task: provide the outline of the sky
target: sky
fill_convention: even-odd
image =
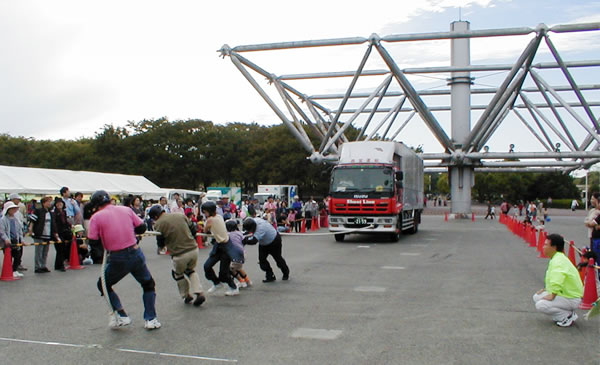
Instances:
[[[106,125],[125,126],[127,122],[166,117],[170,120],[202,119],[219,124],[239,122],[269,125],[282,123],[228,59],[219,57],[218,49],[225,44],[232,46],[289,41],[346,37],[448,31],[451,21],[468,20],[472,30],[517,27],[534,27],[541,22],[550,25],[600,21],[600,1],[515,0],[335,1],[230,1],[226,2],[129,0],[95,2],[84,0],[21,0],[0,2],[0,42],[2,49],[0,60],[0,133],[42,139],[74,139],[92,137]],[[361,46],[275,52],[252,52],[243,54],[272,73],[279,74],[355,70],[366,47]],[[531,38],[517,37],[497,40],[472,40],[471,45],[471,63],[512,63]],[[389,47],[402,56],[400,67],[449,65],[449,41],[435,41],[425,45],[415,44]],[[573,59],[598,59],[600,54],[599,32],[587,32],[569,36],[553,36],[559,49]],[[309,95],[344,91],[350,78],[293,84]],[[421,138],[418,132],[423,129],[416,123],[406,129],[404,137],[413,145],[423,144],[427,152],[437,152],[441,149],[430,136]],[[443,78],[411,77],[419,89],[438,88],[446,85]],[[492,143],[500,149],[516,135],[508,124],[506,130],[500,129]],[[475,80],[475,86],[484,87],[502,82],[501,75],[490,74]],[[525,140],[516,144],[523,149],[539,148]],[[373,59],[367,68],[381,68],[381,60]],[[371,87],[374,80],[357,85],[357,91]],[[540,59],[549,61],[548,52],[540,52]],[[580,80],[600,84],[600,77],[595,73],[595,80]],[[439,119],[449,135],[449,122]],[[477,119],[476,112],[472,117],[472,125]],[[267,88],[265,79],[257,78]],[[473,104],[481,102],[473,96]]]

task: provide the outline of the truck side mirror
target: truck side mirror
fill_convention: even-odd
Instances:
[[[395,173],[395,177],[396,181],[403,181],[403,171],[398,171]]]

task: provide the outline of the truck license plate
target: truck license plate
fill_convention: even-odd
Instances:
[[[367,224],[367,219],[365,218],[355,218],[354,223],[357,224]]]

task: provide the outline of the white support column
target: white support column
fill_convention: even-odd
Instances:
[[[470,91],[472,81],[470,76],[470,72],[453,72],[449,81],[451,92],[451,127],[452,139],[456,151],[460,151],[464,147],[459,144],[466,140],[471,131],[470,109],[471,111]],[[449,168],[449,178],[452,203],[450,211],[454,214],[462,214],[469,215],[471,212],[471,192],[474,181],[474,168],[470,166],[456,166]],[[451,41],[451,67],[461,67],[470,66],[470,38],[453,38]],[[470,26],[469,22],[465,21],[459,21],[451,23],[451,32],[464,32],[469,30]]]

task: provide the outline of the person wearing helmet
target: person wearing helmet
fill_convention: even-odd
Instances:
[[[213,237],[216,242],[213,246],[208,258],[204,264],[205,277],[214,284],[208,291],[208,293],[213,293],[224,287],[225,282],[228,286],[225,295],[230,296],[238,295],[239,291],[230,273],[230,268],[231,258],[228,253],[231,248],[231,242],[222,216],[217,214],[217,206],[215,202],[209,200],[201,205],[201,211],[206,216],[205,231],[212,233]],[[218,262],[220,262],[219,272],[219,276],[217,277],[212,267]]]
[[[290,271],[285,260],[282,256],[282,243],[281,236],[271,224],[262,218],[246,218],[243,223],[243,228],[247,236],[244,240],[245,244],[259,244],[258,250],[259,252],[259,265],[266,275],[264,282],[272,282],[277,280],[267,259],[270,254],[283,274],[282,280],[288,280]]]
[[[143,234],[146,229],[144,222],[129,207],[112,205],[110,197],[106,191],[98,190],[91,197],[91,202],[97,210],[90,220],[88,235],[91,244],[98,244],[99,240],[108,254],[107,263],[103,273],[108,297],[114,312],[110,316],[109,327],[116,328],[131,324],[131,320],[126,313],[117,294],[112,287],[128,274],[132,274],[140,284],[143,290],[144,316],[145,323],[143,327],[149,330],[157,329],[162,326],[157,317],[155,307],[156,294],[155,289],[155,282],[146,264],[145,256],[136,242],[136,234]],[[102,284],[102,278],[99,278],[97,285],[101,295],[105,295]]]
[[[243,288],[253,285],[252,283],[243,267],[245,260],[245,253],[243,243],[243,236],[238,227],[238,222],[235,220],[229,220],[226,222],[226,226],[231,244],[231,250],[228,252],[232,259],[231,266],[231,271],[233,278],[239,281],[238,287]]]
[[[203,289],[198,275],[195,270],[198,259],[198,247],[196,242],[190,231],[189,221],[185,215],[173,213],[165,213],[160,205],[155,205],[149,211],[149,216],[155,222],[154,229],[162,234],[156,237],[159,247],[166,247],[171,256],[173,265],[172,276],[176,282],[181,296],[185,303],[187,304],[193,301],[193,306],[200,306],[205,300],[203,293]]]

